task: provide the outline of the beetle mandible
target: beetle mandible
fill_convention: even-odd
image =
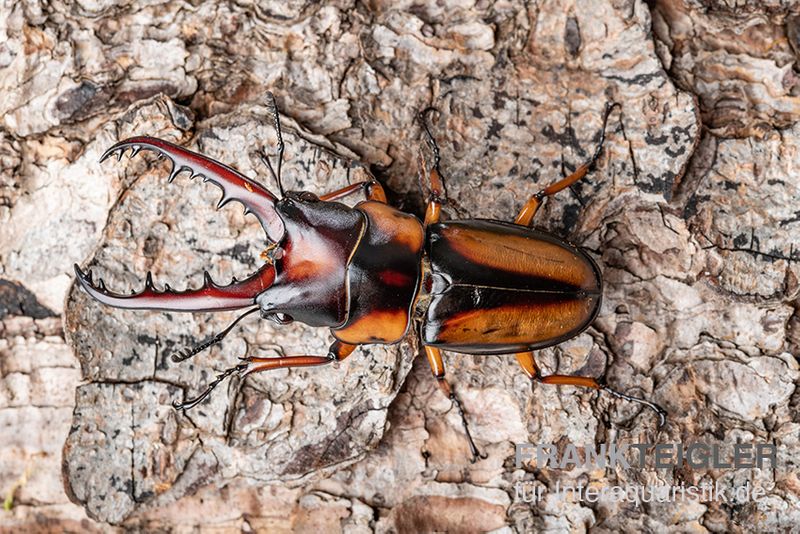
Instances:
[[[593,259],[580,249],[548,233],[532,229],[532,221],[544,198],[571,186],[593,169],[602,151],[609,114],[618,104],[606,106],[599,143],[592,157],[570,175],[532,194],[512,223],[486,219],[440,220],[448,199],[440,170],[440,152],[426,120],[430,107],[419,115],[434,160],[427,177],[429,193],[423,222],[388,205],[383,188],[374,178],[319,196],[309,192],[284,191],[280,177],[284,148],[279,114],[273,94],[268,95],[277,136],[277,162],[274,167],[268,157],[261,156],[280,190],[280,197],[226,165],[163,140],[137,136],[114,144],[99,160],[131,150],[131,158],[141,150],[150,150],[172,161],[169,183],[183,170],[219,186],[223,193],[218,208],[235,199],[258,218],[267,236],[266,263],[252,276],[223,287],[213,282],[207,272],[202,288],[180,292],[156,289],[148,272],[144,289],[132,295],[115,294],[75,265],[76,276],[83,289],[101,303],[121,308],[192,312],[204,312],[250,308],[223,331],[197,347],[172,356],[173,362],[183,361],[223,339],[240,320],[254,312],[281,325],[297,320],[312,326],[329,327],[334,338],[327,355],[283,355],[271,358],[248,356],[216,377],[200,395],[175,406],[186,410],[202,402],[221,381],[233,374],[242,376],[278,368],[318,366],[345,359],[361,344],[397,344],[412,330],[417,332],[433,373],[442,389],[459,411],[474,460],[479,456],[458,398],[446,379],[441,350],[477,355],[513,354],[529,378],[540,383],[594,388],[654,409],[662,426],[667,412],[652,402],[616,391],[592,377],[541,373],[532,351],[564,342],[585,330],[598,314],[602,296],[602,274]],[[367,197],[352,208],[336,201],[360,191]]]

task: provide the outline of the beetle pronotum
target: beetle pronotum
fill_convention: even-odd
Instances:
[[[183,361],[223,339],[240,320],[254,312],[281,325],[296,320],[312,326],[329,327],[334,338],[327,355],[248,356],[216,377],[200,395],[175,406],[185,410],[201,402],[223,380],[232,374],[245,375],[278,368],[318,366],[345,359],[361,344],[394,344],[415,330],[440,387],[459,409],[474,460],[478,455],[457,396],[446,380],[441,350],[472,354],[514,354],[529,379],[546,384],[579,386],[597,389],[653,409],[663,425],[666,412],[654,403],[613,390],[593,377],[541,373],[532,351],[568,340],[588,328],[599,311],[603,284],[599,268],[589,255],[555,236],[530,228],[543,199],[571,186],[593,169],[602,151],[608,117],[615,105],[606,108],[600,140],[592,158],[570,175],[530,196],[512,223],[483,219],[440,221],[447,196],[439,168],[440,152],[426,121],[427,110],[419,115],[435,161],[427,174],[429,194],[423,222],[388,205],[382,185],[373,179],[318,196],[310,192],[284,191],[280,177],[284,147],[279,116],[273,95],[269,95],[278,141],[277,165],[262,157],[279,187],[280,197],[226,165],[162,140],[139,136],[119,142],[107,150],[100,161],[131,149],[131,157],[141,150],[151,150],[172,161],[169,183],[183,170],[218,185],[223,193],[218,208],[235,199],[259,219],[269,242],[264,265],[252,276],[225,286],[216,285],[207,274],[202,288],[180,292],[156,289],[148,272],[144,290],[131,295],[114,294],[75,265],[78,282],[92,297],[105,304],[122,308],[192,312],[249,309],[222,332],[191,350],[172,356],[175,362]],[[361,191],[367,197],[352,208],[336,201]]]

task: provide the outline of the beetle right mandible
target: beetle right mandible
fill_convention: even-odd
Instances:
[[[267,235],[266,263],[249,278],[220,287],[207,276],[202,288],[180,292],[156,289],[148,272],[144,290],[132,295],[113,293],[75,265],[78,282],[93,297],[104,304],[122,308],[197,312],[250,308],[224,331],[191,350],[173,356],[173,361],[182,361],[221,340],[239,320],[256,311],[280,325],[296,320],[312,326],[329,327],[334,338],[327,355],[249,356],[220,374],[200,395],[175,406],[184,410],[200,403],[224,378],[287,367],[319,366],[347,358],[360,344],[396,344],[410,331],[417,332],[434,374],[443,390],[459,409],[474,459],[479,453],[470,435],[460,402],[446,380],[441,350],[478,355],[513,354],[529,378],[544,384],[582,386],[596,389],[653,408],[663,425],[666,412],[652,402],[615,391],[591,376],[543,375],[532,352],[567,340],[587,329],[599,311],[603,283],[598,265],[582,250],[548,233],[531,229],[532,221],[544,198],[571,186],[593,169],[602,149],[608,117],[615,105],[606,108],[600,140],[592,158],[570,175],[530,196],[512,223],[483,219],[440,221],[447,196],[439,168],[440,154],[426,121],[427,110],[419,115],[435,160],[427,177],[429,194],[423,222],[388,205],[382,186],[374,179],[319,196],[309,192],[284,191],[280,180],[283,149],[280,121],[273,95],[269,94],[278,138],[277,166],[263,158],[279,187],[281,198],[226,165],[162,140],[148,137],[131,138],[113,145],[101,158],[149,149],[173,162],[169,182],[184,170],[220,186],[223,192],[219,207],[234,199],[259,219]],[[352,208],[336,201],[361,191],[367,198]]]

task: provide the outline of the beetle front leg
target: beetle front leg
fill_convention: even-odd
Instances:
[[[552,184],[532,195],[520,211],[515,220],[515,224],[517,224],[530,227],[533,219],[541,205],[544,198],[555,194],[569,187],[581,179],[586,176],[586,174],[594,169],[602,151],[605,138],[605,131],[609,115],[614,108],[621,106],[617,103],[607,105],[604,115],[600,141],[591,159],[587,162],[580,166],[577,170],[567,177]]]
[[[605,385],[598,382],[595,378],[591,377],[568,375],[559,375],[557,374],[542,376],[540,369],[536,363],[533,352],[524,352],[516,354],[517,361],[531,380],[536,380],[544,384],[561,385],[569,385],[581,387],[586,387],[607,392],[616,397],[628,401],[644,405],[655,411],[659,417],[659,428],[663,426],[666,422],[666,411],[655,403],[648,401],[644,399],[621,393]]]
[[[367,200],[379,202],[383,203],[387,203],[387,198],[384,189],[380,183],[374,179],[355,183],[340,189],[320,196],[320,200],[327,201],[332,201],[341,199],[358,192],[363,191]]]
[[[485,459],[486,455],[480,453],[470,433],[467,420],[462,405],[455,392],[445,377],[445,369],[440,349],[429,346],[423,346],[433,374],[444,394],[448,397],[459,412],[472,456],[472,460],[473,464],[478,458]]]
[[[220,383],[233,374],[237,374],[242,378],[254,373],[282,368],[307,367],[324,365],[343,360],[355,350],[358,346],[337,341],[332,343],[326,356],[303,355],[299,356],[281,356],[272,358],[246,357],[241,359],[242,363],[227,369],[218,375],[206,388],[202,393],[195,397],[180,403],[172,404],[176,409],[185,410],[192,408],[207,398],[210,394]]]
[[[271,358],[249,357],[242,359],[246,367],[242,373],[242,377],[259,372],[282,368],[304,367],[324,365],[343,360],[351,354],[358,346],[337,341],[332,343],[326,356],[311,356],[307,355],[297,356],[283,356]]]

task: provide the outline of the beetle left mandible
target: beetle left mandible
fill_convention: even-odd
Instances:
[[[250,356],[218,375],[200,395],[175,406],[187,410],[205,399],[222,380],[233,374],[243,376],[276,368],[318,366],[347,358],[360,344],[397,344],[411,330],[416,331],[438,382],[459,410],[474,460],[478,455],[459,401],[446,379],[441,350],[473,354],[513,354],[530,379],[546,384],[582,386],[597,389],[655,410],[662,426],[666,420],[664,409],[647,400],[617,392],[592,377],[565,375],[542,375],[532,352],[570,339],[589,327],[599,311],[603,283],[598,266],[586,253],[553,235],[530,228],[543,199],[568,187],[592,170],[602,150],[608,116],[617,104],[606,108],[600,142],[592,158],[569,176],[535,193],[523,206],[513,224],[483,219],[439,221],[447,196],[439,168],[439,150],[422,113],[420,118],[435,161],[428,176],[430,190],[424,222],[388,205],[382,186],[373,179],[319,196],[309,192],[284,191],[281,180],[283,149],[280,121],[273,95],[269,95],[278,137],[277,165],[264,159],[281,192],[280,198],[230,167],[165,141],[148,137],[134,137],[113,145],[100,160],[131,150],[131,157],[141,150],[151,150],[173,162],[168,182],[185,170],[223,189],[218,207],[236,200],[259,219],[269,242],[265,263],[254,275],[226,286],[217,285],[207,274],[202,288],[180,292],[156,289],[148,272],[144,289],[134,295],[115,294],[75,265],[78,282],[92,297],[107,305],[123,308],[193,312],[248,309],[225,330],[195,348],[172,356],[179,363],[223,339],[240,320],[254,312],[281,325],[296,320],[312,326],[328,327],[335,339],[326,355]],[[367,198],[351,208],[336,201],[361,191]]]

